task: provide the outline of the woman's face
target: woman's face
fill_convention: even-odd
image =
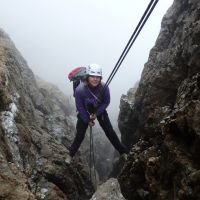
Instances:
[[[99,85],[101,81],[101,77],[97,76],[89,76],[88,79],[88,83],[90,87],[95,87]]]

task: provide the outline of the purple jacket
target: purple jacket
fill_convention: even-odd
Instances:
[[[86,123],[88,123],[90,119],[90,117],[89,119],[90,114],[94,112],[94,108],[97,102],[99,101],[95,98],[98,97],[100,92],[103,87],[101,84],[94,88],[89,88],[86,82],[84,83],[79,84],[75,90],[75,97],[76,107],[79,113],[82,120]],[[101,101],[98,106],[96,111],[96,115],[98,116],[104,112],[108,106],[110,102],[110,94],[109,89],[107,86],[101,98]]]

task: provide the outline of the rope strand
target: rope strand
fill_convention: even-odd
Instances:
[[[151,0],[151,1],[148,5],[138,24],[133,33],[127,44],[122,53],[115,66],[110,75],[103,88],[102,93],[103,94],[105,90],[108,86],[112,80],[114,76],[118,70],[122,63],[129,51],[143,27],[151,14],[159,0]]]
[[[121,65],[123,61],[127,55],[133,44],[137,38],[145,24],[152,12],[157,4],[159,0],[151,0],[146,9],[139,22],[132,35],[122,53],[116,64],[109,77],[102,89],[101,95],[103,95],[104,92],[106,88],[110,83]],[[92,131],[92,127],[90,127],[90,179],[92,183],[92,162],[93,160],[94,174],[95,189],[97,189],[97,183],[95,167],[95,161],[94,148]]]
[[[90,179],[92,183],[92,163],[93,161],[93,166],[94,178],[94,182],[95,190],[97,189],[97,185],[96,170],[95,160],[94,149],[94,145],[92,131],[92,127],[90,127]]]

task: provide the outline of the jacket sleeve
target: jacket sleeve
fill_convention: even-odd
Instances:
[[[104,91],[101,103],[97,110],[96,115],[98,116],[102,114],[102,113],[106,111],[106,109],[110,103],[110,94],[109,89],[110,88],[106,87],[105,91]]]
[[[81,92],[79,87],[78,86],[75,90],[75,99],[76,107],[82,120],[86,123],[88,123],[90,118],[89,115],[89,114],[85,108],[84,103],[84,97],[81,96]]]

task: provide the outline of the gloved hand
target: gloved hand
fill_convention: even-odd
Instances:
[[[91,115],[90,113],[90,120],[94,121],[97,117],[96,118],[96,114],[92,113]]]
[[[93,121],[89,121],[88,125],[90,126],[88,127],[91,127],[95,125],[95,122]]]

